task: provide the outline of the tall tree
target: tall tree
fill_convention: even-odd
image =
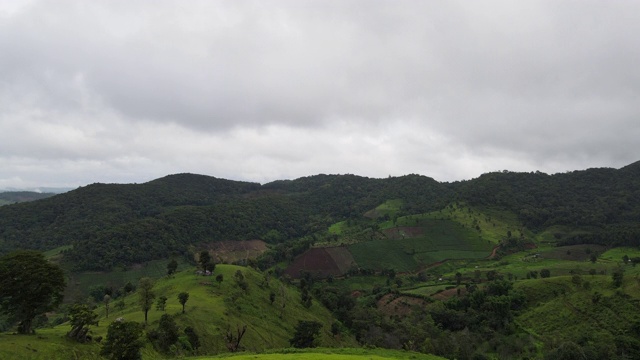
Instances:
[[[182,306],[182,313],[185,313],[185,305],[189,298],[189,293],[187,292],[182,292],[178,294],[178,297],[179,301]]]
[[[18,332],[24,334],[33,333],[32,323],[36,316],[43,314],[56,308],[62,300],[65,287],[65,280],[63,270],[58,266],[47,261],[41,253],[34,251],[18,251],[6,255],[0,258],[0,311],[9,315],[19,323]]]
[[[148,321],[148,312],[152,305],[155,298],[155,294],[153,291],[154,282],[148,277],[144,277],[139,280],[138,287],[139,303],[143,312],[145,316],[145,326]]]

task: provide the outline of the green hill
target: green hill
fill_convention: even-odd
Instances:
[[[300,291],[294,287],[245,267],[221,264],[215,267],[214,276],[196,276],[193,269],[183,271],[170,278],[157,279],[154,287],[155,297],[164,296],[168,297],[165,312],[152,308],[149,313],[147,331],[155,328],[160,317],[165,313],[173,315],[180,329],[191,326],[199,337],[201,346],[198,352],[202,354],[212,354],[228,352],[223,335],[229,329],[235,331],[236,327],[248,326],[241,344],[242,349],[255,352],[289,347],[289,339],[293,336],[297,322],[301,320],[316,321],[323,325],[318,342],[324,347],[355,346],[356,342],[347,335],[336,337],[331,334],[331,326],[334,320],[330,312],[317,301],[313,301],[309,308],[302,306]],[[0,358],[42,359],[97,358],[99,347],[98,343],[79,344],[66,339],[65,335],[71,328],[66,323],[50,328],[37,329],[37,336],[0,334]],[[105,306],[98,303],[99,326],[91,328],[92,337],[105,337],[108,324],[118,318],[123,318],[128,321],[144,322],[144,314],[139,308],[137,294],[133,293],[123,298],[125,307],[119,310],[117,305],[118,299],[114,299],[110,305],[109,318],[106,318]],[[184,313],[176,296],[182,292],[188,292],[189,296]],[[148,345],[144,349],[145,359],[163,358]],[[244,291],[236,282],[237,272],[241,272],[247,285]],[[223,276],[223,282],[215,281],[218,274]],[[274,303],[269,300],[272,291],[275,295]],[[178,351],[184,356],[193,354]]]
[[[328,227],[339,222],[372,219],[380,223],[415,215],[446,211],[448,204],[459,204],[483,212],[474,225],[457,220],[461,224],[480,228],[483,238],[495,242],[501,235],[499,230],[492,234],[495,216],[489,214],[499,212],[513,214],[523,230],[538,234],[555,227],[567,227],[581,230],[555,231],[550,235],[560,244],[596,243],[609,246],[640,245],[640,226],[636,221],[640,216],[640,179],[637,175],[640,164],[636,163],[620,169],[592,169],[559,174],[499,172],[485,174],[474,180],[450,183],[440,183],[428,177],[415,175],[377,179],[348,175],[317,175],[289,181],[279,181],[262,185],[191,174],[172,175],[142,184],[94,184],[38,201],[0,207],[0,254],[19,248],[49,250],[62,246],[71,246],[63,253],[63,260],[75,270],[107,270],[119,266],[129,266],[174,255],[187,255],[191,248],[216,241],[261,239],[272,244],[286,243],[310,236],[315,238],[327,236]]]

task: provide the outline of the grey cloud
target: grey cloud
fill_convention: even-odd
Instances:
[[[38,1],[0,13],[0,148],[4,156],[69,161],[108,169],[115,180],[141,173],[149,176],[185,170],[235,178],[267,180],[326,172],[349,172],[372,176],[418,172],[446,181],[476,176],[482,172],[502,169],[556,171],[593,166],[622,166],[638,159],[640,74],[640,4],[632,2],[493,1],[489,2],[355,1],[238,1],[142,2],[66,0],[57,3]],[[0,179],[13,179],[13,174],[0,173]],[[127,166],[135,163],[140,173]]]

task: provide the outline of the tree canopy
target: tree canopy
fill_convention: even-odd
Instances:
[[[60,267],[47,261],[43,255],[36,251],[16,251],[0,258],[0,310],[18,322],[18,332],[24,334],[33,333],[32,323],[35,317],[55,309],[61,303],[65,286],[65,279],[63,271]]]

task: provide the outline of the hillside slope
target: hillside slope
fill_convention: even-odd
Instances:
[[[289,339],[293,336],[297,322],[301,320],[316,321],[323,324],[318,342],[324,347],[355,346],[355,340],[348,336],[336,337],[331,334],[331,325],[334,320],[329,311],[315,300],[309,308],[302,306],[298,289],[248,268],[231,265],[217,265],[213,276],[196,276],[193,269],[183,271],[170,278],[157,279],[153,290],[157,297],[166,296],[168,300],[164,311],[157,310],[154,306],[149,312],[149,322],[146,332],[156,328],[158,321],[163,314],[173,315],[181,331],[188,326],[192,326],[200,340],[201,346],[197,354],[214,354],[228,352],[223,335],[228,329],[235,331],[237,327],[247,326],[247,331],[240,345],[242,349],[255,352],[289,347]],[[0,358],[46,359],[71,358],[70,353],[82,358],[98,358],[99,346],[95,342],[88,344],[78,344],[63,338],[70,328],[66,323],[50,329],[39,329],[36,336],[27,336],[0,334]],[[98,304],[99,326],[91,329],[94,338],[100,336],[105,337],[108,324],[121,317],[128,321],[144,322],[144,315],[139,306],[137,294],[133,293],[124,298],[125,308],[117,309],[118,298],[111,302],[109,314],[107,319],[104,305]],[[148,343],[144,350],[145,359],[163,358]],[[177,295],[182,292],[189,292],[184,315]],[[242,273],[247,289],[242,289],[236,280],[238,272]],[[185,350],[178,350],[176,355],[195,355]],[[215,278],[222,274],[223,282],[217,282]],[[272,291],[275,295],[274,303],[269,300]]]

